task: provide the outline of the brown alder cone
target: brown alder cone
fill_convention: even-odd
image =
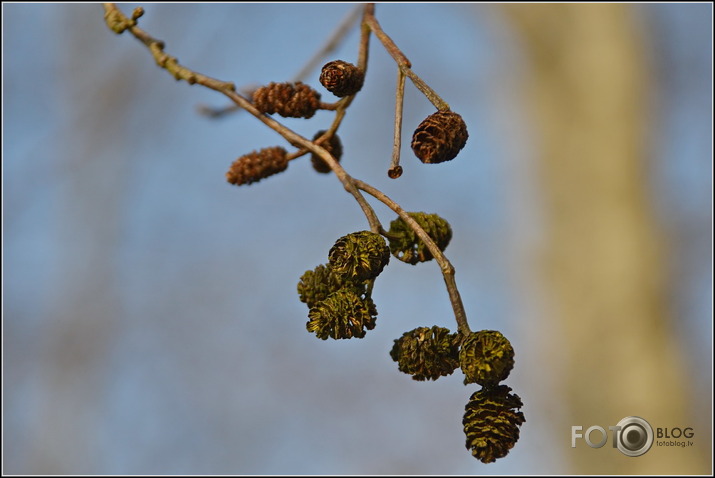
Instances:
[[[228,182],[238,186],[245,184],[250,184],[270,176],[281,172],[287,169],[288,163],[287,153],[285,149],[281,147],[271,147],[255,151],[240,157],[234,161],[229,170],[226,174],[226,178]]]
[[[320,94],[309,86],[301,82],[291,83],[277,83],[271,82],[270,84],[259,88],[253,93],[253,103],[256,108],[263,113],[270,114],[276,113],[284,117],[311,118],[320,107]]]
[[[336,60],[330,62],[323,66],[320,77],[320,82],[325,88],[336,96],[341,97],[349,96],[355,94],[362,88],[364,81],[364,71],[352,64],[341,60]]]
[[[461,116],[451,111],[439,111],[424,119],[414,132],[411,146],[415,154],[423,163],[432,164],[440,163],[454,159],[465,145],[468,138],[467,128]]]
[[[342,144],[337,134],[333,134],[330,138],[322,143],[322,147],[328,151],[339,163],[342,155]],[[331,172],[331,168],[325,161],[315,154],[311,154],[311,162],[313,167],[317,172],[325,174]],[[321,136],[327,131],[321,130],[316,133],[313,138],[313,142]]]

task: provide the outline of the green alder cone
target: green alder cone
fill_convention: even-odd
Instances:
[[[459,348],[457,334],[453,334],[447,329],[436,326],[430,327],[420,327],[405,333],[400,338],[395,340],[390,353],[391,358],[397,363],[400,371],[410,375],[416,381],[435,380],[442,376],[451,375],[459,365]]]
[[[466,437],[466,448],[471,451],[472,455],[484,463],[490,463],[507,455],[519,439],[520,433],[520,426],[526,421],[522,412],[517,410],[524,406],[519,396],[511,393],[511,387],[500,385],[493,388],[486,388],[474,393],[465,407],[465,413],[463,419],[464,430]]]
[[[402,261],[414,265],[418,263],[432,260],[433,256],[425,244],[419,239],[414,231],[405,223],[403,219],[399,217],[391,222],[388,235],[392,255]],[[407,214],[421,226],[441,251],[445,250],[452,238],[452,231],[448,222],[436,214],[429,214],[422,212],[411,212]]]
[[[461,367],[465,375],[464,384],[475,383],[485,386],[492,386],[507,378],[514,365],[514,351],[509,341],[498,331],[485,330],[471,333],[462,341],[459,358]]]
[[[312,308],[308,315],[309,320],[306,325],[307,330],[323,340],[329,338],[338,339],[363,338],[366,333],[365,329],[372,330],[375,326],[377,311],[375,306],[370,298],[362,298],[359,290],[351,287],[345,287],[331,294],[324,300]]]
[[[312,308],[322,301],[326,299],[329,295],[343,287],[344,281],[337,275],[332,272],[332,268],[327,265],[319,265],[314,270],[305,272],[301,277],[297,287],[300,301],[306,303],[308,308]]]
[[[389,262],[390,250],[385,241],[380,235],[369,231],[359,231],[339,238],[329,252],[329,263],[335,273],[340,275],[346,280],[358,282],[373,279],[378,276]]]

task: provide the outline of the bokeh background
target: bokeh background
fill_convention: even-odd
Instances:
[[[301,273],[327,261],[327,251],[339,236],[368,227],[359,207],[332,175],[316,175],[305,156],[291,164],[286,172],[248,187],[230,187],[223,175],[236,156],[284,141],[245,112],[214,120],[196,113],[198,105],[226,106],[218,93],[172,80],[133,37],[108,31],[100,4],[3,4],[3,472],[9,474],[666,474],[712,473],[712,4],[378,4],[378,20],[413,63],[413,67],[467,122],[470,135],[466,148],[450,163],[423,166],[408,149],[411,130],[434,109],[408,82],[405,106],[402,179],[389,180],[396,65],[373,37],[367,79],[340,129],[347,172],[380,188],[408,210],[438,213],[450,221],[455,235],[448,249],[472,329],[500,329],[516,348],[516,366],[505,383],[523,398],[526,421],[515,449],[494,464],[482,465],[465,449],[461,418],[474,386],[463,386],[460,373],[429,383],[411,381],[388,356],[394,339],[413,327],[438,325],[456,329],[440,270],[434,262],[413,267],[393,260],[375,284],[378,326],[362,340],[320,341],[305,330],[307,311],[294,290]],[[139,25],[167,43],[167,51],[200,72],[244,86],[291,80],[355,5],[353,4],[148,4]],[[637,459],[610,448],[571,447],[571,426],[612,425],[631,414],[644,417],[655,427],[694,427],[691,448],[656,446]],[[306,137],[329,125],[332,115],[322,111],[310,120],[280,120]],[[358,33],[354,27],[328,59],[356,60]],[[385,206],[373,203],[384,225],[395,217]],[[317,70],[305,81],[319,89]],[[127,15],[137,5],[120,4]]]

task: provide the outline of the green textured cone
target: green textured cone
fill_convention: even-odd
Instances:
[[[334,272],[342,276],[346,280],[359,282],[372,279],[378,276],[389,262],[390,251],[383,238],[378,234],[367,231],[361,231],[346,235],[337,240],[329,252],[329,264]]]
[[[485,386],[494,385],[507,378],[514,364],[514,351],[509,341],[499,331],[484,330],[477,332],[470,333],[462,342],[459,357],[461,368],[465,375],[464,384],[475,383]]]
[[[414,265],[420,262],[425,262],[433,259],[433,256],[425,244],[418,238],[416,234],[403,219],[399,218],[391,222],[388,234],[392,255],[404,262]],[[452,231],[448,222],[436,214],[429,214],[422,212],[411,212],[407,214],[418,223],[435,243],[440,250],[444,252],[452,237]]]
[[[507,455],[519,438],[521,425],[526,421],[522,412],[517,410],[524,406],[519,396],[511,393],[511,387],[500,385],[493,388],[486,388],[474,393],[465,407],[465,413],[463,419],[464,430],[466,437],[466,448],[470,450],[472,455],[484,463],[490,463]]]
[[[361,338],[365,336],[365,329],[372,330],[375,326],[377,311],[373,301],[369,298],[363,298],[360,290],[352,287],[345,287],[331,294],[324,300],[315,305],[309,312],[306,327],[309,332],[315,333],[317,337],[323,340],[329,338],[338,339]]]
[[[330,265],[319,265],[314,270],[305,272],[301,277],[297,287],[300,301],[306,303],[310,309],[320,302],[326,299],[329,295],[343,287],[343,280],[337,275],[333,273]]]
[[[457,334],[451,334],[449,330],[436,326],[430,327],[419,327],[403,334],[400,338],[395,340],[389,356],[398,363],[398,367],[401,372],[411,375],[414,380],[422,381],[431,379],[435,380],[442,376],[451,375],[455,369],[459,367],[459,347],[457,341]]]

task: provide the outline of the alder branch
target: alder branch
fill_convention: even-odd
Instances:
[[[357,67],[341,60],[328,63],[321,72],[321,84],[341,99],[331,103],[321,102],[319,93],[305,84],[273,83],[250,93],[240,94],[233,83],[212,78],[185,67],[174,57],[164,52],[164,43],[137,27],[137,19],[143,15],[143,9],[137,7],[128,18],[113,3],[106,3],[104,17],[109,28],[118,34],[128,31],[148,48],[158,65],[176,79],[204,86],[225,95],[235,106],[204,113],[219,116],[235,109],[243,109],[280,135],[297,150],[291,153],[279,146],[254,151],[237,159],[226,174],[228,182],[238,185],[249,184],[285,170],[289,162],[310,152],[313,167],[320,172],[332,172],[361,207],[373,233],[362,231],[341,237],[330,250],[329,262],[303,274],[298,285],[299,298],[309,306],[307,330],[323,340],[363,337],[366,329],[374,328],[377,311],[371,297],[375,278],[389,261],[390,254],[411,264],[435,258],[441,270],[457,324],[456,334],[443,327],[419,327],[405,333],[395,341],[389,355],[401,370],[416,380],[434,379],[453,373],[458,366],[465,375],[464,384],[477,383],[484,388],[473,394],[465,407],[463,422],[467,446],[475,457],[484,463],[490,463],[506,455],[519,438],[519,427],[525,422],[521,399],[507,385],[496,385],[508,376],[514,364],[514,349],[499,331],[471,332],[455,278],[455,269],[442,251],[451,240],[451,229],[446,221],[435,214],[409,213],[380,190],[349,175],[339,162],[342,153],[337,132],[351,103],[363,85],[367,67],[370,36],[374,33],[397,64],[397,78],[393,154],[388,176],[398,178],[402,170],[399,161],[405,82],[408,77],[438,110],[422,121],[413,134],[412,149],[423,163],[439,163],[453,159],[465,145],[468,135],[465,122],[431,88],[412,71],[410,62],[375,19],[375,3],[364,4],[361,24]],[[334,111],[335,115],[329,129],[310,141],[269,116],[274,113],[287,117],[311,118],[318,109]],[[385,231],[363,192],[390,208],[400,218]],[[330,47],[345,30],[341,28],[329,43]]]
[[[454,277],[455,269],[423,228],[406,213],[404,209],[377,189],[364,182],[351,177],[333,156],[319,144],[336,131],[355,95],[347,96],[327,108],[337,112],[329,131],[315,142],[307,139],[255,108],[252,102],[237,92],[234,83],[215,79],[194,71],[180,64],[178,59],[164,52],[165,43],[153,37],[137,26],[137,20],[145,12],[140,8],[135,9],[131,18],[126,17],[113,3],[104,3],[105,21],[110,29],[118,34],[128,31],[148,48],[159,67],[166,70],[177,80],[183,80],[190,84],[198,84],[223,94],[238,107],[244,109],[299,150],[290,156],[292,160],[309,152],[315,154],[329,166],[344,187],[358,202],[373,232],[387,236],[375,212],[360,191],[365,191],[397,213],[425,244],[439,264],[444,278],[460,333],[467,335],[470,330]],[[382,30],[374,16],[374,4],[365,4],[363,14],[358,61],[358,66],[366,72],[370,32],[377,36],[398,64],[400,73],[398,77],[398,93],[400,80],[404,86],[404,76],[409,77],[413,82],[438,109],[449,109],[448,105],[411,71],[409,61]]]
[[[373,232],[377,232],[382,227],[374,211],[355,186],[351,178],[328,151],[296,133],[273,119],[257,110],[250,101],[236,92],[234,84],[211,78],[180,65],[177,59],[163,52],[164,42],[151,37],[148,33],[136,26],[136,19],[142,14],[136,15],[137,10],[130,21],[113,3],[105,3],[105,20],[110,29],[119,34],[128,31],[148,48],[156,60],[158,66],[168,71],[178,80],[184,80],[191,84],[200,84],[225,95],[237,105],[250,113],[293,145],[316,154],[329,165],[343,185],[345,189],[353,195],[360,205],[367,218]]]

